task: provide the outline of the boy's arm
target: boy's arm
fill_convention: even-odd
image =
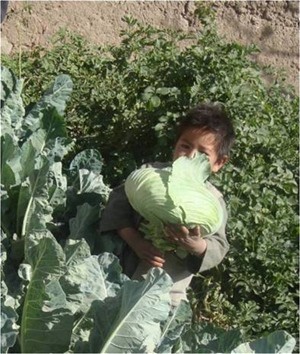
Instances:
[[[189,231],[186,227],[178,225],[168,225],[165,230],[166,237],[171,241],[179,245],[189,253],[186,259],[188,269],[193,273],[202,272],[212,268],[218,265],[222,261],[229,249],[229,245],[226,236],[225,229],[227,221],[227,212],[224,200],[220,198],[220,202],[222,206],[224,215],[223,223],[219,229],[215,234],[202,237],[199,226]]]
[[[132,248],[139,258],[147,262],[152,266],[157,267],[162,267],[165,261],[161,252],[157,248],[153,246],[151,242],[144,239],[138,231],[135,228],[128,227],[119,229],[117,231],[120,237]]]
[[[229,249],[229,244],[226,237],[225,230],[226,222],[225,220],[218,232],[213,235],[208,236],[201,239],[206,241],[206,249],[204,253],[200,257],[196,255],[190,254],[187,256],[186,260],[188,268],[192,273],[203,272],[217,266],[223,260]]]
[[[192,254],[188,255],[186,260],[189,270],[194,273],[201,272],[208,270],[217,266],[222,261],[229,250],[229,244],[227,240],[226,233],[226,227],[228,216],[226,205],[222,195],[212,184],[208,183],[208,187],[216,196],[219,200],[221,204],[223,211],[224,218],[222,223],[219,229],[215,234],[207,236],[203,236],[203,240],[205,240],[206,244],[206,249],[202,256],[198,257]]]
[[[129,203],[124,190],[124,185],[120,185],[112,190],[110,194],[109,199],[105,208],[101,215],[100,226],[100,232],[104,232],[121,229],[126,227],[130,227],[134,228],[138,225],[140,221],[140,217],[133,209]]]
[[[149,242],[142,237],[137,228],[141,219],[140,215],[133,210],[125,194],[124,185],[122,185],[115,188],[111,193],[107,204],[101,216],[100,227],[100,232],[106,232],[115,230],[122,239],[130,246],[140,259],[144,260],[153,266],[160,267],[163,265],[164,261],[162,253]]]

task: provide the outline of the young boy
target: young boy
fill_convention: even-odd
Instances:
[[[167,252],[163,253],[148,240],[144,239],[138,229],[141,218],[131,207],[125,194],[124,185],[119,186],[112,191],[107,206],[102,215],[100,227],[101,232],[116,231],[118,235],[127,245],[119,255],[124,273],[134,279],[142,279],[151,267],[162,267],[171,277],[174,284],[170,293],[173,306],[177,306],[182,299],[186,299],[186,290],[190,283],[194,274],[198,272],[202,272],[218,265],[223,259],[229,248],[225,233],[227,217],[226,207],[221,194],[211,183],[206,182],[207,186],[218,198],[224,210],[225,220],[216,234],[201,237],[200,226],[190,230],[182,225],[166,225],[164,235],[171,242],[177,243],[189,253],[183,260],[174,252]],[[217,173],[228,160],[230,150],[233,144],[235,136],[232,124],[220,105],[209,103],[202,103],[188,112],[179,125],[173,156],[173,161],[182,156],[192,157],[198,151],[207,155],[210,162],[212,172]],[[163,169],[171,163],[156,163],[145,165]]]

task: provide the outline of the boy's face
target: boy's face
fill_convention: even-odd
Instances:
[[[182,156],[192,157],[198,152],[204,153],[208,156],[211,166],[212,172],[217,172],[227,161],[229,157],[225,156],[220,159],[217,158],[215,138],[213,133],[207,132],[203,132],[200,128],[189,127],[182,133],[177,142],[173,154],[173,161]]]

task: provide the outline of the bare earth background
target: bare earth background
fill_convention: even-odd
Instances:
[[[121,18],[125,15],[131,15],[143,23],[153,25],[157,27],[169,27],[183,30],[187,32],[199,29],[200,25],[194,14],[197,2],[191,1],[125,1],[10,1],[7,16],[1,26],[1,53],[11,53],[22,50],[29,50],[38,45],[48,45],[50,37],[61,27],[65,27],[86,37],[92,42],[99,44],[116,44],[120,41],[119,32],[126,27]],[[262,50],[255,58],[259,63],[271,65],[279,69],[285,69],[287,76],[287,82],[293,85],[299,93],[299,1],[208,1],[217,9],[217,27],[220,34],[227,40],[247,44],[254,43]]]

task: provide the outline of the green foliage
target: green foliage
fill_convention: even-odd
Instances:
[[[122,42],[118,46],[99,48],[92,45],[82,38],[65,31],[59,33],[51,49],[37,48],[30,52],[22,54],[21,62],[15,57],[3,57],[2,61],[16,72],[20,72],[24,82],[23,98],[27,107],[37,100],[57,75],[61,73],[70,75],[74,83],[73,95],[66,109],[67,127],[72,138],[76,138],[76,146],[70,159],[82,149],[98,148],[104,160],[103,172],[105,180],[112,186],[123,180],[134,168],[142,163],[158,159],[164,161],[170,159],[176,122],[187,109],[201,101],[221,101],[233,120],[238,138],[232,154],[231,161],[213,181],[223,192],[229,208],[228,238],[231,245],[230,251],[221,266],[195,279],[190,296],[195,319],[213,321],[224,328],[237,327],[243,330],[249,338],[281,329],[297,336],[298,330],[297,308],[298,304],[298,155],[298,99],[293,89],[286,85],[283,78],[273,72],[273,82],[267,86],[261,78],[266,69],[261,68],[251,60],[251,55],[257,52],[256,47],[224,42],[216,33],[212,20],[205,21],[212,12],[205,13],[200,8],[199,12],[204,19],[204,29],[191,36],[178,32],[155,29],[149,26],[144,27],[132,19],[127,19],[128,29],[122,33]],[[77,215],[69,202],[69,213],[64,213],[64,220]],[[17,115],[22,115],[22,109],[18,103],[13,107]],[[6,142],[15,149],[13,142]],[[20,193],[12,189],[11,193]]]

